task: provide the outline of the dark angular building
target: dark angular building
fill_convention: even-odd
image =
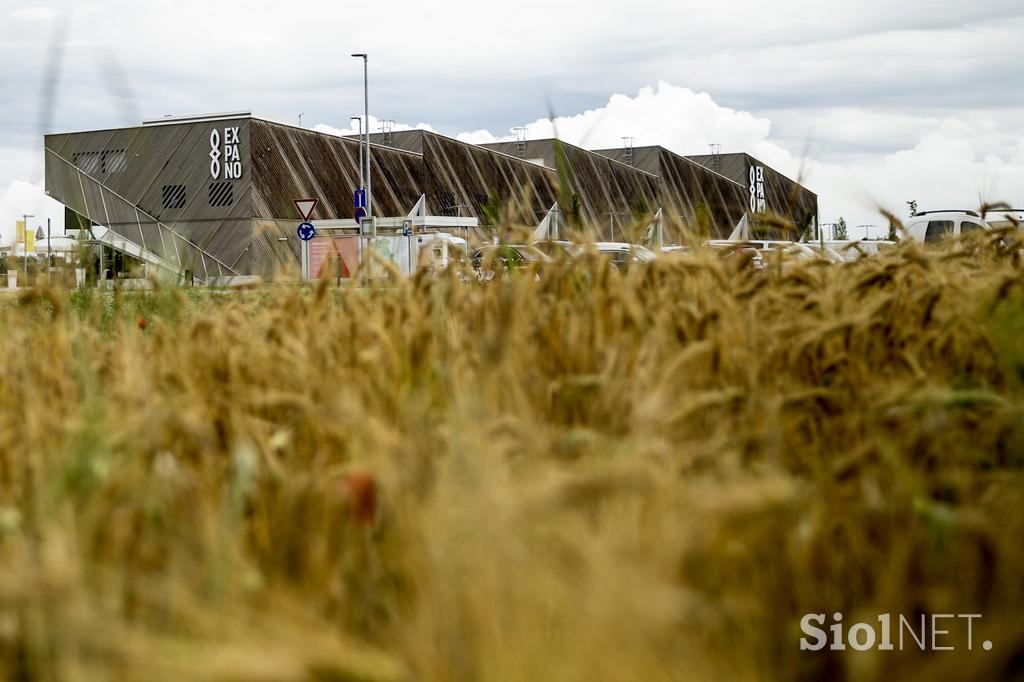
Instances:
[[[747,207],[753,214],[768,212],[787,219],[799,228],[816,227],[818,216],[817,196],[797,181],[789,178],[746,153],[730,153],[724,154],[690,156],[686,158],[714,170],[745,186],[747,197]]]
[[[134,127],[45,136],[46,192],[66,206],[66,229],[105,234],[100,253],[132,257],[169,270],[190,271],[199,282],[229,276],[298,271],[295,198],[318,198],[312,221],[353,219],[353,193],[359,185],[360,144],[355,137],[345,138],[264,120],[245,112],[196,117],[156,119]],[[586,225],[599,226],[603,238],[622,239],[632,217],[662,209],[665,217],[687,221],[704,211],[716,236],[726,236],[748,211],[749,190],[738,169],[723,165],[722,173],[658,147],[640,148],[627,164],[616,150],[593,152],[551,140],[476,146],[423,130],[372,134],[373,213],[377,216],[404,216],[423,195],[430,215],[476,217],[485,226],[496,205],[503,206],[525,226],[536,225],[554,204]],[[768,198],[790,192],[794,183],[766,168]],[[816,206],[816,197],[799,186],[804,206]]]

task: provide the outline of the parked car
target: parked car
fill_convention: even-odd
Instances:
[[[498,271],[508,272],[527,267],[533,263],[541,264],[550,262],[550,258],[539,249],[531,245],[488,245],[476,249],[471,256],[471,264],[481,279],[492,279]]]
[[[1024,209],[1000,209],[989,212],[985,217],[985,221],[994,229],[1015,228],[1019,229],[1024,223]]]
[[[707,243],[697,249],[692,249],[688,247],[674,245],[661,248],[661,252],[666,255],[674,254],[683,257],[692,255],[702,248],[712,255],[729,264],[735,264],[739,267],[750,267],[755,270],[762,270],[764,266],[764,260],[760,252],[754,247],[743,242],[723,241],[717,241],[713,243]]]
[[[826,243],[823,245],[816,242],[800,242],[812,251],[818,256],[834,263],[844,263],[848,259]]]
[[[799,242],[776,240],[712,240],[709,244],[713,246],[734,245],[742,245],[755,249],[760,253],[766,264],[781,254],[782,257],[801,260],[812,260],[823,259],[830,262],[837,263],[843,262],[843,258],[830,249],[821,250],[819,246],[812,248],[813,245]]]
[[[639,263],[653,262],[657,257],[654,252],[640,245],[621,242],[595,242],[593,243],[576,245],[575,250],[577,254],[585,253],[591,250],[607,260],[612,266],[619,270],[624,271],[633,265]]]
[[[922,212],[910,218],[906,225],[904,238],[924,243],[935,243],[949,237],[965,235],[972,231],[992,229],[990,225],[974,211],[954,210]]]
[[[531,243],[532,246],[540,250],[552,259],[559,258],[572,258],[574,255],[574,245],[571,241],[557,240],[542,240]]]
[[[863,257],[874,255],[884,250],[895,246],[897,242],[884,240],[865,240],[828,240],[824,241],[825,246],[848,262],[855,261]],[[816,242],[808,242],[809,246],[814,247]]]

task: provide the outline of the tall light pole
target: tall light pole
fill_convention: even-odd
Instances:
[[[369,132],[368,81],[368,55],[365,53],[355,53],[350,56],[357,58],[362,58],[364,65],[364,115],[365,123],[363,127],[363,131],[366,137],[366,157],[365,161],[366,167],[365,177],[366,201],[366,218],[371,220],[371,226],[373,213],[372,202],[371,155]]]
[[[28,232],[29,230],[28,219],[36,216],[27,214],[23,214],[24,225],[23,244],[24,269],[25,275],[25,286],[28,287],[28,273],[27,275],[28,267],[27,268],[28,261],[28,253],[27,249],[28,241]]]
[[[362,131],[363,133],[362,122],[362,118],[357,116],[353,117],[350,117],[350,121],[356,121],[358,126],[359,150],[359,188],[363,190],[364,186],[363,149]]]

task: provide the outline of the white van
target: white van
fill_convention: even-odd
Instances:
[[[909,219],[906,225],[905,237],[921,243],[934,243],[951,236],[960,236],[976,230],[991,230],[991,226],[974,211],[954,210],[930,211],[919,213]]]
[[[442,270],[452,263],[465,262],[468,248],[468,244],[465,239],[443,232],[421,233],[417,235],[418,257],[419,267],[427,267],[437,270]]]

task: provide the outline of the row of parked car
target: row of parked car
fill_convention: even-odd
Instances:
[[[652,261],[660,257],[685,257],[697,253],[691,247],[676,245],[664,246],[657,252],[641,245],[619,242],[578,243],[555,240],[533,242],[529,244],[505,244],[487,245],[469,249],[465,240],[446,234],[424,234],[419,237],[421,250],[432,245],[434,266],[445,267],[451,258],[466,259],[480,277],[490,277],[494,271],[516,269],[557,259],[576,259],[588,252],[596,253],[617,270],[627,270],[633,265]],[[759,271],[775,260],[821,260],[834,263],[849,262],[894,246],[896,242],[879,240],[805,242],[746,239],[742,240],[710,240],[701,246],[702,251]],[[939,211],[919,214],[907,222],[902,238],[928,243],[952,236],[959,236],[974,231],[1024,224],[1024,211],[1005,212],[1001,222],[986,221],[979,214],[969,211]]]
[[[667,246],[656,252],[641,245],[619,242],[598,242],[579,244],[566,241],[543,241],[530,244],[512,244],[488,245],[476,248],[470,253],[470,261],[474,270],[483,277],[496,270],[509,270],[560,259],[574,260],[590,252],[602,258],[617,270],[624,271],[636,265],[653,261],[658,258],[675,258],[693,256],[697,250],[682,246]],[[825,259],[836,263],[851,259],[826,246],[780,241],[748,240],[713,240],[702,245],[701,252],[734,262],[738,265],[759,270],[764,268],[771,258],[798,259]],[[869,248],[853,252],[854,258],[878,248],[873,243]]]
[[[474,269],[490,267],[488,263],[497,263],[507,268],[560,258],[574,259],[591,250],[618,270],[625,270],[635,264],[649,262],[661,257],[684,257],[693,255],[698,251],[689,247],[677,245],[666,246],[656,252],[641,245],[618,242],[599,242],[580,244],[564,241],[544,241],[528,244],[483,246],[473,250],[471,258]],[[710,240],[699,247],[702,253],[709,253],[721,259],[733,261],[761,270],[774,258],[805,260],[824,260],[835,263],[851,261],[894,245],[894,242],[882,241],[807,243],[770,240]]]
[[[469,248],[466,240],[444,233],[427,233],[418,236],[421,266],[429,262],[435,267],[440,268],[468,259],[468,263],[478,272],[487,270],[519,268],[560,259],[577,259],[590,250],[607,259],[609,263],[618,269],[626,269],[632,263],[652,261],[658,256],[644,246],[617,242],[575,243],[567,241],[540,241],[527,244],[495,244]]]

